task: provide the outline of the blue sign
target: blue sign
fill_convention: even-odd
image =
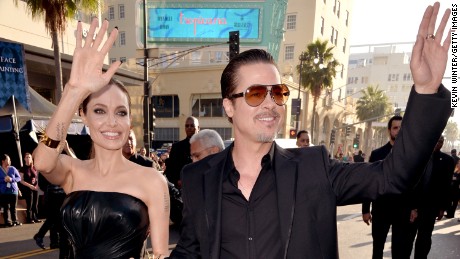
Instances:
[[[229,35],[229,31],[240,31],[240,39],[256,40],[260,39],[259,25],[260,21],[260,9],[256,8],[148,8],[148,15],[149,23],[148,32],[148,37],[150,41],[165,41],[169,39],[228,39]]]
[[[13,43],[0,41],[0,108],[4,106],[8,100],[13,95],[26,109],[30,111],[30,99],[28,91],[28,85],[24,51],[22,44]]]

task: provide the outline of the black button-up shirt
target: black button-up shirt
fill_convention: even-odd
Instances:
[[[222,215],[221,258],[252,258],[256,259],[263,258],[267,259],[274,258],[281,258],[282,246],[280,236],[280,228],[276,187],[273,158],[274,152],[274,145],[272,145],[270,152],[263,157],[261,162],[262,168],[250,195],[249,200],[246,199],[238,188],[238,183],[240,175],[236,169],[230,151],[225,167],[223,184]]]

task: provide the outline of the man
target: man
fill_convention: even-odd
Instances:
[[[302,147],[309,147],[310,145],[310,136],[308,132],[309,131],[304,130],[300,130],[297,134],[297,138],[296,143],[297,147],[301,148]]]
[[[356,162],[364,162],[364,159],[362,150],[360,150],[357,152],[359,153],[353,156],[353,161]]]
[[[446,210],[449,206],[450,200],[450,187],[452,176],[454,169],[454,162],[452,157],[440,151],[444,142],[444,136],[441,136],[436,145],[430,161],[426,168],[427,168],[421,182],[417,187],[417,208],[411,212],[417,216],[410,233],[410,241],[409,246],[411,250],[415,236],[417,236],[414,249],[414,259],[427,258],[431,247],[431,238],[436,219],[441,220]]]
[[[224,144],[222,139],[218,133],[214,130],[208,129],[204,129],[193,135],[190,139],[190,150],[192,161],[195,162],[200,160],[212,154],[218,153],[224,149]]]
[[[136,138],[135,134],[133,130],[130,130],[130,131],[127,142],[125,144],[122,149],[123,156],[129,160],[140,165],[147,167],[153,167],[153,161],[144,156],[141,155],[136,152]]]
[[[199,131],[199,122],[197,118],[191,116],[186,119],[185,126],[186,138],[178,142],[173,144],[170,152],[169,157],[166,161],[166,165],[165,174],[169,181],[179,188],[181,187],[180,176],[181,171],[184,166],[192,162],[192,160],[190,157],[190,138]]]
[[[368,225],[372,222],[373,256],[374,259],[383,258],[383,250],[390,227],[392,228],[392,245],[391,252],[393,258],[408,258],[408,254],[406,242],[407,242],[407,234],[409,230],[411,207],[410,198],[407,193],[402,195],[388,196],[380,198],[372,202],[372,213],[370,213],[370,202],[363,203],[362,207],[363,221]],[[385,159],[390,152],[391,152],[397,136],[401,128],[402,116],[393,116],[389,121],[387,126],[389,142],[383,146],[371,152],[369,162],[373,162]]]
[[[147,152],[145,147],[141,147],[139,153],[140,155],[146,157],[147,156]]]
[[[427,160],[451,113],[449,91],[440,85],[446,65],[449,40],[441,48],[440,39],[432,40],[432,35],[439,3],[427,9],[419,31],[419,36],[414,48],[411,66],[415,85],[411,93],[402,128],[394,149],[385,161],[373,163],[343,163],[328,159],[328,153],[324,146],[286,150],[273,143],[279,129],[284,126],[285,104],[289,98],[289,88],[281,82],[280,74],[271,55],[265,51],[254,49],[243,52],[231,60],[222,73],[221,84],[224,110],[233,126],[234,143],[222,152],[184,167],[181,175],[184,205],[180,239],[169,257],[174,258],[265,258],[338,258],[336,207],[375,199],[384,194],[401,193],[413,183],[422,169],[421,163]],[[440,24],[439,33],[446,26],[449,12]],[[409,154],[408,150],[418,151]],[[425,117],[428,112],[430,121]]]
[[[456,149],[452,149],[451,151],[451,155],[454,160],[454,164],[458,164],[456,163],[458,162],[460,158],[457,156],[457,152]]]

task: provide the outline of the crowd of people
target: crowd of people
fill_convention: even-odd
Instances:
[[[233,128],[234,140],[226,149],[218,132],[208,129],[200,130],[199,120],[192,116],[185,118],[186,138],[172,145],[170,150],[159,155],[143,147],[137,149],[135,136],[131,126],[131,105],[129,93],[121,82],[112,78],[121,62],[115,62],[103,73],[103,61],[119,34],[116,26],[107,37],[108,21],[104,20],[97,33],[98,20],[94,19],[85,39],[82,39],[82,25],[78,22],[71,73],[58,106],[32,155],[25,154],[25,167],[18,170],[12,166],[8,155],[1,155],[0,191],[5,226],[21,225],[15,212],[19,193],[18,182],[29,189],[23,194],[27,204],[26,223],[39,223],[37,207],[38,187],[45,192],[47,202],[58,206],[50,206],[43,226],[33,238],[39,247],[45,248],[44,235],[49,230],[52,247],[61,249],[60,258],[143,258],[147,256],[146,239],[150,238],[154,258],[332,258],[338,258],[336,206],[363,203],[363,222],[372,224],[373,258],[381,258],[386,237],[391,225],[393,233],[393,258],[409,258],[415,241],[414,258],[426,258],[431,246],[431,235],[436,218],[453,217],[458,201],[459,159],[440,152],[443,141],[442,133],[451,112],[449,91],[440,83],[446,67],[450,36],[441,41],[451,11],[446,10],[435,32],[439,3],[427,7],[421,22],[411,61],[411,70],[414,83],[404,117],[394,116],[388,123],[389,143],[371,153],[367,163],[362,152],[333,160],[324,146],[312,146],[308,131],[298,131],[297,148],[283,149],[273,141],[284,122],[285,105],[289,98],[289,88],[282,82],[273,57],[266,50],[252,49],[241,53],[231,60],[222,72],[221,89],[224,110]],[[93,145],[89,159],[78,159],[66,143],[67,130],[76,109],[90,132]],[[168,249],[170,220],[180,227],[181,236],[170,256]]]

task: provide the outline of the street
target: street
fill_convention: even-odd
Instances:
[[[367,226],[361,219],[361,205],[349,205],[351,206],[338,207],[337,218],[338,229],[340,258],[344,259],[367,258],[372,258],[372,247],[371,226]],[[37,259],[54,258],[58,258],[58,250],[43,250],[37,247],[32,237],[38,230],[42,223],[37,224],[25,224],[19,227],[7,228],[0,228],[0,259],[7,259],[32,258]],[[445,259],[456,258],[460,258],[460,223],[456,221],[460,216],[459,210],[457,210],[456,218],[452,219],[444,219],[436,223],[433,235],[433,243],[429,258],[436,259],[441,258]],[[171,229],[170,234],[170,251],[174,247],[179,237],[177,229]],[[390,246],[391,233],[390,231],[385,247],[384,258],[391,258]],[[47,235],[45,238],[45,245],[49,246],[49,239]]]

